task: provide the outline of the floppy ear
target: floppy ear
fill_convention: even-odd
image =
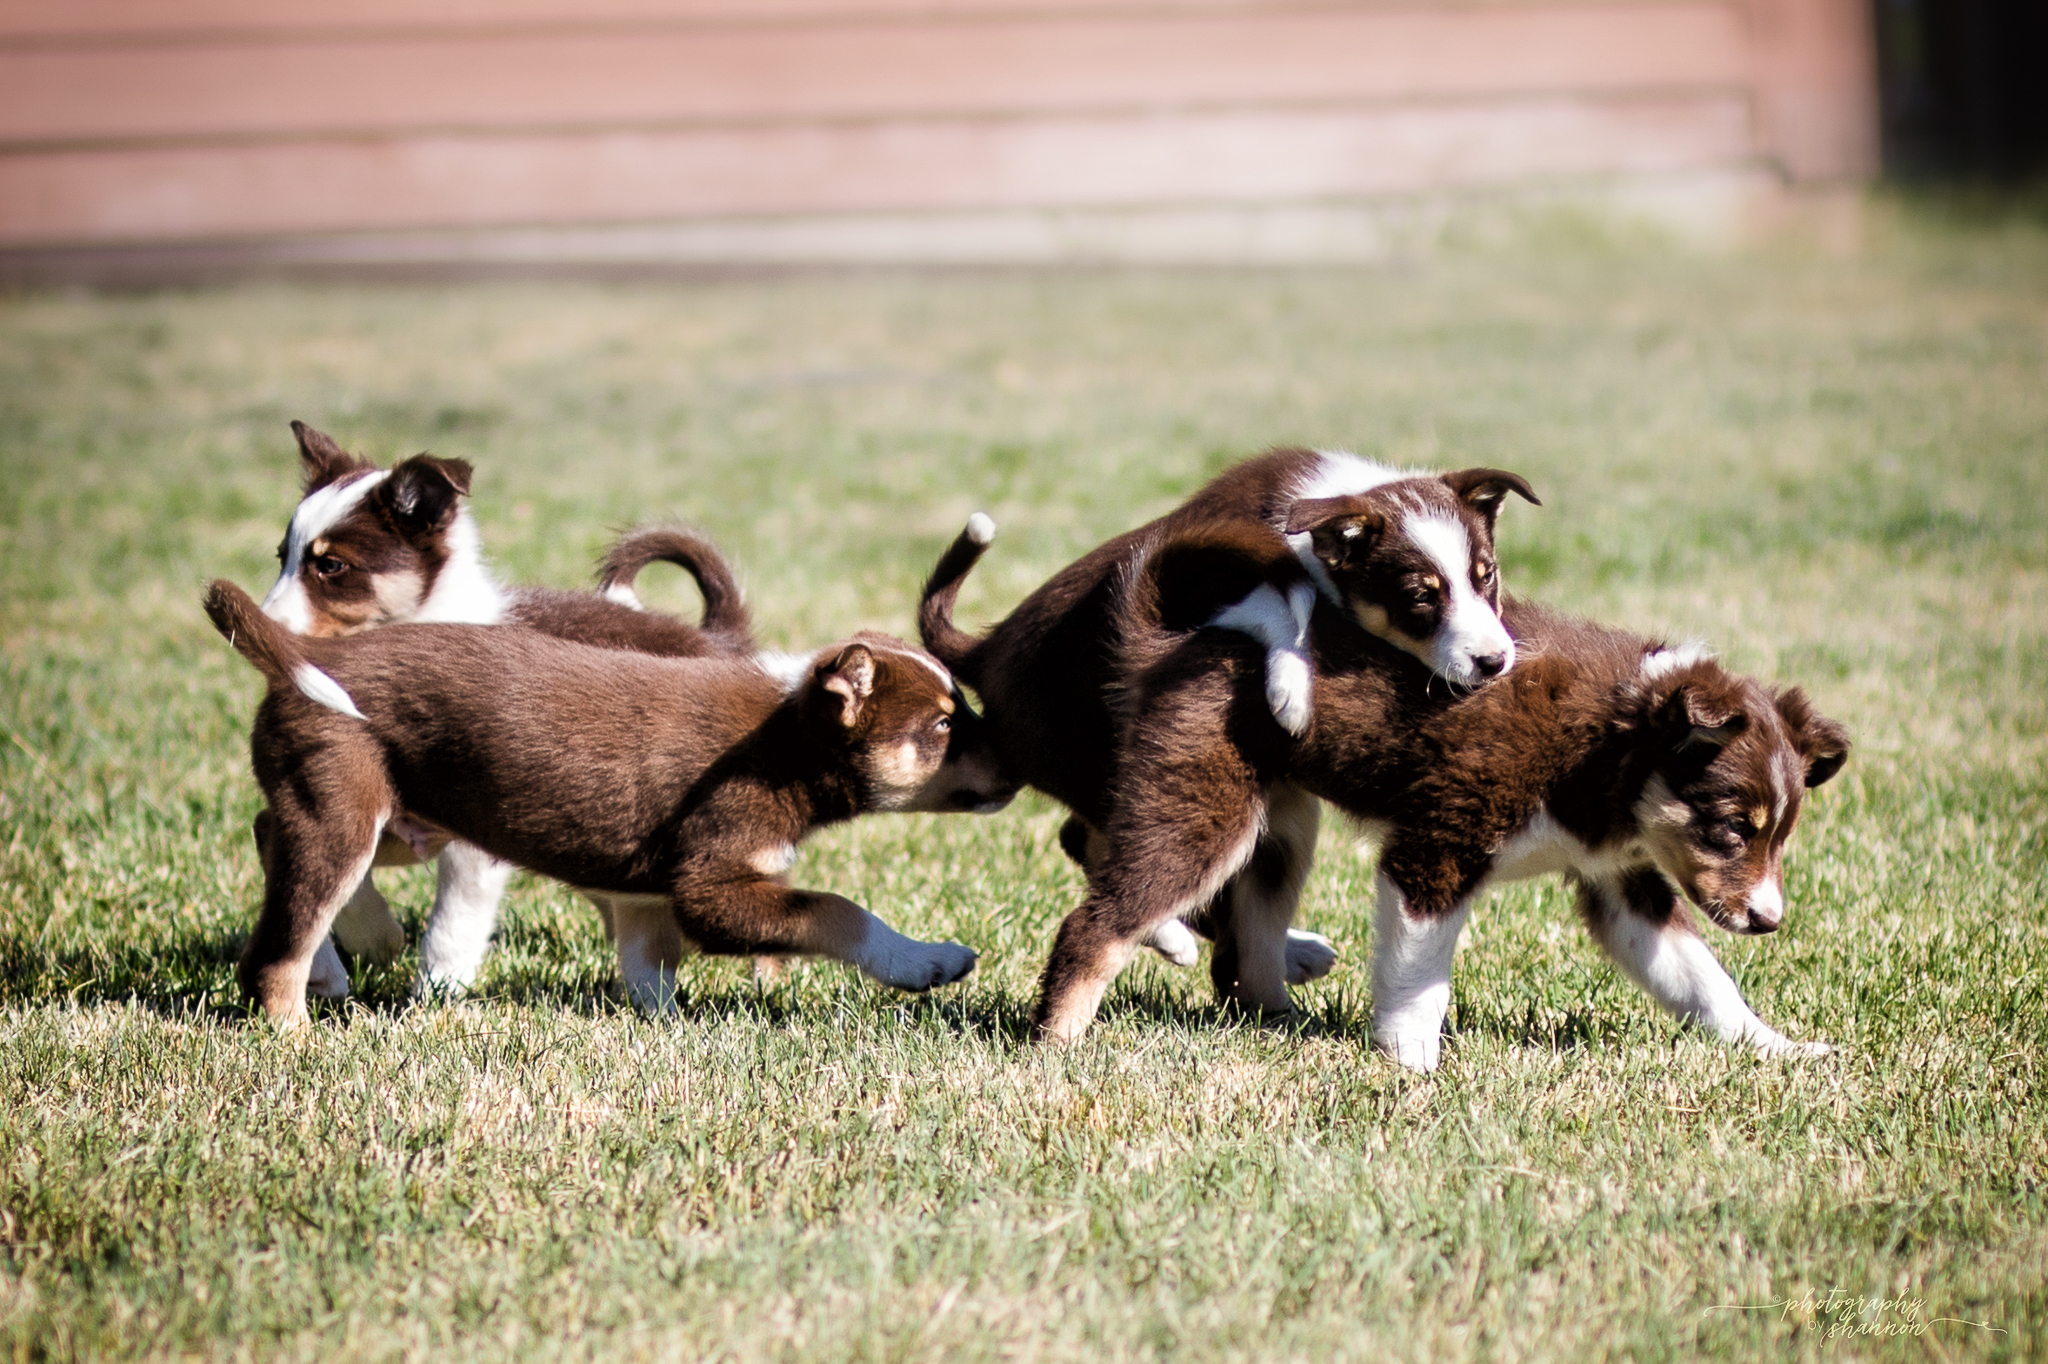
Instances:
[[[1851,744],[1845,728],[1836,722],[1814,712],[1808,699],[1800,688],[1794,687],[1778,695],[1776,703],[1780,713],[1793,733],[1795,744],[1806,761],[1805,785],[1809,788],[1816,787],[1831,779],[1845,764]]]
[[[469,493],[472,474],[471,465],[459,459],[444,460],[424,453],[399,462],[375,491],[375,496],[402,532],[415,535],[441,529],[453,518],[459,497]]]
[[[1493,526],[1506,495],[1511,491],[1534,505],[1542,505],[1530,484],[1522,477],[1511,472],[1491,468],[1477,467],[1443,474],[1442,479],[1460,499],[1484,517],[1489,527]]]
[[[345,451],[331,437],[295,419],[290,424],[299,447],[304,482],[303,493],[309,494],[349,474],[374,467],[367,462]]]
[[[1288,534],[1310,533],[1313,552],[1321,562],[1333,568],[1370,551],[1385,531],[1383,515],[1350,497],[1297,500],[1290,508],[1286,528]]]
[[[1659,722],[1673,737],[1674,752],[1698,744],[1723,747],[1747,728],[1750,718],[1737,707],[1706,692],[1695,684],[1685,683],[1675,688],[1658,709]]]
[[[820,685],[825,690],[841,697],[840,724],[849,729],[858,723],[868,699],[873,693],[875,674],[875,660],[870,650],[861,644],[850,644],[825,668]]]

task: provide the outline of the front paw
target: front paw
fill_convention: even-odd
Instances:
[[[1199,957],[1199,945],[1193,932],[1178,919],[1169,919],[1154,929],[1148,943],[1157,953],[1175,966],[1186,968],[1195,965]]]
[[[971,949],[955,943],[915,943],[894,962],[885,983],[902,990],[920,992],[957,982],[972,972],[977,964],[977,954]]]
[[[1373,1038],[1374,1049],[1388,1056],[1405,1068],[1420,1073],[1432,1073],[1441,1065],[1441,1031],[1425,1032],[1383,1032],[1375,1030]]]
[[[1299,986],[1327,975],[1334,967],[1340,956],[1333,943],[1324,936],[1307,931],[1290,929],[1287,936],[1285,980],[1291,986]]]
[[[1833,1048],[1825,1041],[1796,1041],[1772,1032],[1768,1037],[1754,1039],[1751,1044],[1759,1055],[1768,1058],[1787,1058],[1796,1059],[1815,1058],[1832,1054]]]

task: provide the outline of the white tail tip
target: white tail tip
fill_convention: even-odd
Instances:
[[[292,676],[295,686],[306,696],[319,704],[356,719],[367,719],[357,708],[347,691],[331,676],[307,663],[301,663],[293,669]]]
[[[601,595],[610,601],[640,612],[645,609],[643,604],[632,587],[624,583],[614,583],[604,589]]]
[[[992,543],[996,530],[995,522],[986,513],[976,512],[970,516],[966,524],[965,533],[971,542],[984,547]]]

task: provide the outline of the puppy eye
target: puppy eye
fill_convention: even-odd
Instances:
[[[951,728],[950,717],[941,716],[935,720],[932,727],[935,732],[942,733],[949,733]]]
[[[1407,587],[1406,594],[1409,601],[1418,606],[1427,605],[1434,599],[1435,593],[1433,589],[1421,584],[1415,584]]]
[[[1758,831],[1758,825],[1746,815],[1737,814],[1726,821],[1728,828],[1737,836],[1745,841],[1754,836]]]
[[[1491,580],[1495,571],[1493,565],[1482,562],[1475,567],[1475,579],[1482,585]]]
[[[323,578],[330,578],[339,574],[347,569],[348,565],[337,557],[332,555],[324,555],[315,560],[313,565],[317,575]]]

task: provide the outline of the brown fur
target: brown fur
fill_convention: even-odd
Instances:
[[[1718,923],[1735,931],[1770,932],[1777,924],[1744,909],[1741,897],[1776,877],[1804,789],[1828,780],[1845,760],[1849,741],[1840,726],[1816,715],[1799,689],[1773,690],[1702,658],[1650,676],[1644,665],[1654,642],[1511,601],[1504,613],[1525,657],[1505,679],[1467,696],[1432,687],[1414,662],[1325,614],[1317,619],[1315,723],[1304,739],[1291,744],[1256,704],[1257,649],[1225,631],[1137,638],[1126,659],[1136,672],[1115,807],[1086,903],[1063,923],[1045,973],[1036,1026],[1046,1035],[1072,1038],[1085,1028],[1108,982],[1149,927],[1193,904],[1244,860],[1263,794],[1291,782],[1387,833],[1379,865],[1417,917],[1443,914],[1475,893],[1496,869],[1498,853],[1545,811],[1586,851],[1611,863],[1628,910],[1652,924],[1686,923],[1670,882]],[[1661,787],[1670,797],[1646,820],[1646,793]],[[1771,813],[1753,830],[1740,823],[1761,808]],[[1227,917],[1227,896],[1209,908]]]
[[[663,659],[598,650],[518,629],[404,625],[332,642],[290,636],[231,584],[215,582],[205,603],[210,617],[271,684],[252,733],[253,766],[272,813],[264,908],[240,969],[244,987],[275,1019],[303,1021],[306,969],[334,914],[374,855],[379,829],[401,812],[506,860],[580,887],[615,895],[668,897],[681,932],[708,953],[827,954],[878,969],[860,956],[878,924],[843,897],[791,889],[759,865],[815,828],[873,810],[916,807],[945,764],[954,699],[943,677],[884,636],[864,636],[820,652],[793,694],[749,660]],[[912,953],[892,983],[925,989],[971,970],[971,952]],[[309,663],[341,685],[366,718],[352,718],[310,700],[294,687],[295,670]]]

